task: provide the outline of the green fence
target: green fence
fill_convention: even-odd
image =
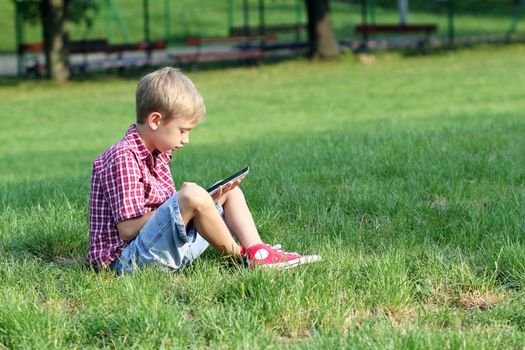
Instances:
[[[450,35],[451,23],[455,38],[459,39],[466,38],[479,39],[495,37],[504,37],[511,31],[514,36],[525,36],[525,20],[523,13],[525,9],[525,1],[518,0],[412,0],[409,3],[408,24],[436,24],[438,29],[434,37],[446,40]],[[355,32],[355,26],[364,22],[361,15],[364,1],[358,0],[354,1],[332,1],[334,25],[338,38],[360,38]],[[384,24],[400,24],[397,0],[366,0],[368,6],[367,17],[369,23]],[[388,37],[388,35],[379,34],[374,37]]]
[[[157,0],[149,0],[148,12],[149,24],[149,36],[151,40],[166,40],[170,46],[183,44],[185,38],[192,36],[227,36],[230,32],[230,27],[243,26],[247,17],[249,26],[259,26],[261,22],[260,0]],[[446,39],[449,34],[449,1],[453,1],[454,9],[454,27],[455,37],[459,40],[465,37],[503,36],[512,28],[517,36],[525,36],[525,20],[522,16],[525,9],[525,1],[519,0],[410,0],[409,6],[408,24],[437,24],[438,30],[434,37]],[[143,41],[146,35],[144,27],[144,0],[113,0],[117,10],[110,14],[104,5],[93,19],[93,26],[89,31],[83,23],[70,25],[71,39],[76,40],[84,39],[109,38],[111,43],[134,42]],[[362,0],[346,1],[332,1],[332,21],[338,39],[357,39],[361,37],[355,33],[355,26],[362,23]],[[302,0],[265,0],[264,24],[268,26],[302,23],[306,22],[306,13]],[[0,52],[15,52],[15,6],[12,0],[0,1],[0,28],[5,34],[0,37]],[[368,0],[369,12],[369,20],[379,24],[393,24],[400,23],[396,0]],[[42,38],[40,24],[36,22],[24,24],[24,42],[39,42]],[[278,35],[281,40],[294,40],[297,36],[292,33],[288,35],[283,33]],[[249,8],[248,18],[244,10],[247,4]],[[387,35],[375,35],[382,38]],[[120,25],[117,16],[122,20]]]

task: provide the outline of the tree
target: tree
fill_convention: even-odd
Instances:
[[[34,23],[40,21],[42,28],[46,68],[46,76],[51,79],[62,82],[68,80],[70,76],[68,43],[69,35],[69,22],[79,22],[84,21],[89,27],[92,23],[92,18],[88,17],[89,12],[96,11],[98,4],[96,0],[32,0],[34,1],[22,2],[19,8],[22,13],[24,19]]]
[[[67,46],[68,38],[67,4],[64,2],[67,0],[43,0],[41,3],[41,21],[42,25],[47,77],[53,80],[61,82],[67,81],[70,77],[69,60],[69,51]]]
[[[338,57],[340,52],[339,46],[335,37],[335,36],[331,22],[330,0],[305,0],[305,4],[307,9],[308,19],[308,38],[311,56],[314,58],[326,59],[330,59]]]

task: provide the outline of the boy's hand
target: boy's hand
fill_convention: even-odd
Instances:
[[[241,183],[245,176],[241,177],[235,181],[227,185],[223,186],[221,186],[212,196],[212,200],[213,198],[214,202],[218,202],[222,196],[236,187]],[[181,186],[181,188],[183,188],[188,185],[196,185],[195,183],[191,182],[183,182]],[[223,180],[219,180],[221,181],[215,182],[218,183]]]
[[[245,176],[243,176],[231,183],[224,186],[221,186],[212,196],[212,200],[213,198],[214,202],[218,202],[222,196],[236,187],[241,183]]]

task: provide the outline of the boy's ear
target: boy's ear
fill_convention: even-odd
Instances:
[[[162,117],[160,113],[157,112],[153,112],[149,114],[147,118],[147,122],[149,126],[152,130],[157,130],[157,129],[160,124],[161,119]]]

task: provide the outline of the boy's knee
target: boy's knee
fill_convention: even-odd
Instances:
[[[213,201],[211,197],[206,190],[199,186],[195,184],[188,184],[179,191],[179,200],[180,204],[190,209],[199,211],[208,207],[214,207]]]
[[[229,196],[236,197],[244,197],[244,195],[241,189],[238,186],[229,191]]]

